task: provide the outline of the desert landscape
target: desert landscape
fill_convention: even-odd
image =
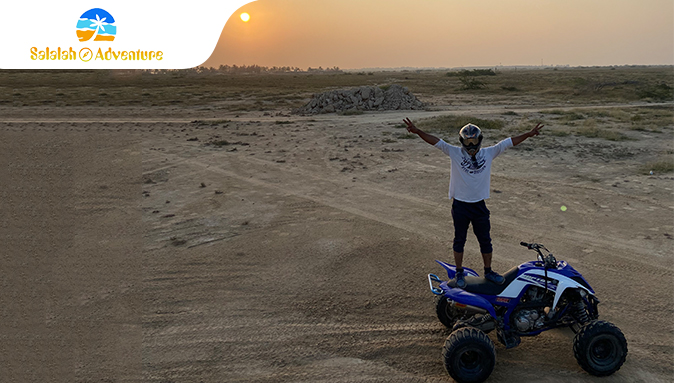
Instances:
[[[602,382],[670,382],[674,377],[674,77],[672,67],[545,67],[456,70],[234,72],[201,68],[179,71],[0,71],[0,190],[2,198],[2,285],[0,296],[0,377],[7,382],[449,382],[440,353],[449,332],[435,317],[434,296],[428,289],[427,273],[446,277],[435,259],[451,262],[452,224],[448,197],[450,159],[404,129],[403,118],[457,146],[459,128],[470,121],[484,129],[486,146],[544,123],[543,133],[506,152],[493,163],[490,200],[495,271],[503,272],[536,256],[519,245],[520,241],[541,243],[582,273],[600,297],[600,318],[615,323],[626,335],[629,351],[624,367]],[[560,329],[522,340],[521,346],[508,350],[496,340],[497,364],[489,382],[590,382],[600,380],[584,372],[573,358],[571,329]],[[397,84],[424,104],[414,110],[380,110],[334,106],[325,110],[303,108],[324,92],[390,89]],[[480,271],[482,263],[476,239],[470,234],[463,264]]]

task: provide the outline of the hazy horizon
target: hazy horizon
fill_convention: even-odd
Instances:
[[[462,2],[457,1],[347,0],[336,2],[308,0],[258,0],[239,9],[225,25],[215,50],[203,66],[236,65],[285,66],[323,68],[336,66],[342,69],[383,68],[449,68],[511,66],[565,66],[674,65],[674,3],[669,0],[646,0],[639,2],[619,0],[548,2],[529,0]],[[250,13],[250,21],[244,23],[239,17],[242,12]]]
[[[364,71],[393,71],[416,70],[426,70],[430,71],[437,70],[458,70],[485,69],[504,69],[504,70],[529,69],[569,68],[567,69],[580,68],[608,68],[631,67],[673,67],[674,70],[674,64],[625,64],[621,65],[579,65],[575,66],[567,65],[536,65],[482,66],[448,67],[372,67],[350,68],[345,68],[337,67],[341,71],[355,72]],[[241,67],[246,67],[257,66],[271,69],[275,66],[267,66],[255,64],[221,64],[217,66],[204,64],[194,68],[202,67],[218,69],[220,65],[231,67],[235,65]],[[305,72],[309,68],[317,70],[321,68],[326,71],[328,71],[336,66],[328,66],[320,67],[296,67]],[[276,65],[277,68],[285,67]],[[294,66],[284,66],[287,67],[294,68]]]

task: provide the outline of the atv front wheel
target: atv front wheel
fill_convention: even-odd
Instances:
[[[452,332],[446,341],[443,351],[444,362],[446,370],[453,379],[460,383],[479,383],[484,381],[489,377],[493,370],[495,365],[495,349],[494,344],[490,338],[482,331],[478,329],[470,327],[465,327]]]
[[[444,295],[441,295],[436,298],[436,313],[438,318],[442,324],[449,328],[453,328],[454,325],[457,319],[455,310],[448,301]]]
[[[589,373],[596,376],[608,376],[620,369],[626,358],[627,352],[627,342],[621,330],[613,324],[606,321],[594,320],[582,327],[574,337],[573,345],[574,355],[577,361],[582,368]]]

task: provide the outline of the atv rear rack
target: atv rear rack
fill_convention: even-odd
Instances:
[[[443,282],[439,277],[434,274],[429,273],[428,276],[429,284],[431,292],[436,295],[443,295],[443,290],[439,287],[434,287],[432,282],[441,283]]]

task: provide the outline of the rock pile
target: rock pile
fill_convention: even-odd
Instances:
[[[420,101],[410,92],[408,88],[396,84],[386,87],[364,86],[347,90],[334,90],[314,95],[309,103],[293,112],[300,114],[312,114],[342,112],[355,110],[370,111],[423,109],[425,104]]]

